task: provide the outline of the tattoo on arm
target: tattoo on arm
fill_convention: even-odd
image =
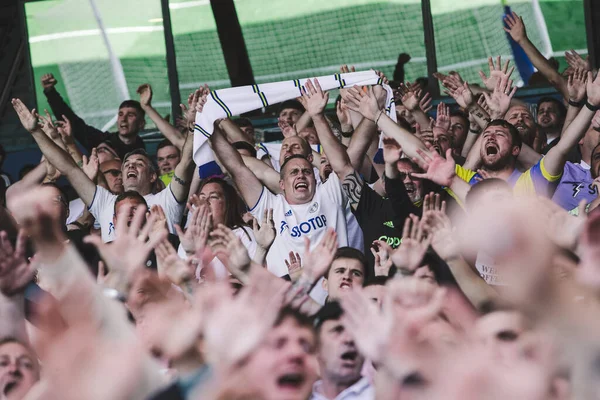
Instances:
[[[185,186],[189,183],[180,178],[176,175],[174,173],[173,178],[174,180],[180,184],[180,185]]]
[[[353,171],[352,173],[347,175],[344,179],[342,183],[342,187],[345,193],[349,200],[350,204],[353,208],[356,208],[360,200],[362,193],[364,182],[362,178],[357,171]]]

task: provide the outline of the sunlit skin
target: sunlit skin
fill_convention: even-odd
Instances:
[[[324,383],[322,387],[323,391],[332,390],[338,394],[345,389],[353,384],[361,378],[361,372],[365,359],[358,351],[352,336],[345,326],[341,319],[337,320],[325,320],[319,330],[319,348],[317,356],[319,363],[322,379]]]
[[[535,138],[535,134],[537,127],[534,119],[529,109],[526,106],[519,105],[510,107],[504,119],[516,127],[520,134],[523,142],[531,146]]]
[[[31,388],[40,378],[40,368],[36,356],[29,351],[26,347],[16,342],[8,342],[0,345],[0,390],[2,390],[1,398],[8,400],[19,400],[24,398]]]
[[[225,195],[221,185],[217,183],[209,183],[203,186],[198,196],[202,200],[206,201],[210,208],[211,213],[212,217],[213,226],[217,226],[219,224],[225,224]]]
[[[344,291],[350,290],[354,287],[362,287],[364,280],[364,266],[359,260],[351,258],[342,258],[344,257],[334,260],[326,277],[322,282],[323,287],[328,293],[328,298],[334,300],[339,299]]]
[[[152,188],[152,184],[156,181],[157,177],[150,167],[150,160],[146,157],[140,154],[135,154],[130,156],[129,156],[122,166],[122,170],[124,181],[124,188],[126,191],[130,190],[134,190],[138,192],[142,195],[146,195],[150,193]]]
[[[181,159],[179,150],[174,146],[166,146],[161,148],[157,152],[157,164],[161,175],[166,174],[173,171]]]
[[[422,179],[412,176],[412,174],[418,172],[410,163],[400,160],[397,164],[398,169],[411,202],[416,203],[423,199],[423,195],[424,189]]]
[[[118,132],[120,136],[131,139],[139,133],[139,131],[143,129],[145,125],[145,121],[143,116],[135,108],[129,107],[123,107],[119,109],[118,114],[117,122]]]
[[[301,326],[292,317],[288,317],[270,331],[260,346],[251,355],[244,368],[245,380],[248,384],[247,391],[254,394],[253,398],[265,400],[307,400],[312,390],[312,385],[317,380],[316,342],[315,334],[310,328]]]
[[[106,161],[100,164],[100,169],[108,185],[110,191],[115,194],[119,194],[124,191],[123,182],[122,170],[121,169],[122,165],[121,160],[115,159]]]
[[[296,158],[290,160],[283,166],[282,173],[283,178],[279,182],[280,188],[284,194],[286,200],[290,205],[301,204],[305,204],[312,200],[316,189],[316,180],[312,165],[306,160],[302,158]]]
[[[509,129],[501,126],[489,126],[483,133],[480,152],[481,159],[485,168],[493,171],[505,168],[518,156],[520,149],[512,144],[512,138]]]

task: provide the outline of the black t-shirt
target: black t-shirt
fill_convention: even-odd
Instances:
[[[356,210],[353,211],[360,226],[363,232],[365,254],[368,260],[371,272],[374,264],[374,258],[370,250],[372,242],[376,240],[381,240],[386,242],[393,248],[397,248],[400,244],[403,224],[405,219],[409,214],[418,212],[418,208],[414,206],[410,200],[402,182],[399,179],[391,180],[393,186],[392,195],[388,198],[384,198],[379,195],[365,183],[363,187],[361,197]],[[388,184],[387,179],[386,182],[386,191]],[[396,212],[393,208],[397,208]]]

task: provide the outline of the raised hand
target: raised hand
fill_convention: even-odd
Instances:
[[[385,105],[387,94],[387,93],[383,87],[382,85],[374,85],[373,90],[378,101],[378,104],[380,108],[385,108],[386,104]],[[375,70],[374,72],[379,76],[382,80],[383,85],[388,85],[389,81],[383,72]]]
[[[427,213],[422,219],[422,227],[428,237],[431,237],[431,246],[442,259],[447,261],[460,256],[458,244],[455,239],[455,233],[453,230],[449,217],[441,210],[435,210]]]
[[[600,213],[594,213],[586,222],[581,237],[579,251],[581,261],[577,273],[577,279],[582,284],[591,287],[597,291],[600,289],[600,266],[598,262],[600,255]]]
[[[99,160],[96,148],[93,148],[89,158],[85,155],[82,156],[82,169],[88,178],[94,182],[96,182],[98,177],[99,167]]]
[[[147,217],[153,216],[152,220],[153,222],[148,237],[152,240],[157,237],[161,236],[163,237],[168,235],[168,227],[167,218],[162,207],[156,204],[151,206],[149,213]]]
[[[276,236],[276,231],[274,226],[273,213],[273,209],[265,209],[263,215],[262,221],[259,226],[257,219],[253,218],[252,223],[253,232],[258,245],[265,250],[269,249],[274,241]]]
[[[367,295],[362,288],[355,288],[341,298],[341,305],[344,310],[342,318],[344,325],[349,331],[362,355],[366,357],[374,363],[381,363],[389,349],[389,342],[391,337],[394,324],[394,317],[393,310],[387,307],[382,310]]]
[[[23,126],[27,131],[31,132],[38,128],[39,128],[38,117],[35,109],[29,110],[23,103],[20,99],[13,98],[11,102]]]
[[[395,165],[400,159],[402,155],[402,149],[395,139],[384,136],[383,139],[383,157],[385,163],[391,165]]]
[[[398,90],[401,96],[401,101],[404,106],[410,111],[414,111],[418,108],[421,99],[418,89],[414,89],[412,84],[408,81],[406,84],[400,83]]]
[[[301,276],[303,271],[302,266],[302,262],[301,258],[299,254],[292,251],[290,251],[289,256],[289,261],[284,259],[290,277],[292,282],[296,282]]]
[[[52,120],[52,118],[48,111],[49,110],[44,110],[45,116],[38,115],[38,119],[40,120],[42,129],[52,140],[60,139],[60,135],[57,129]]]
[[[580,102],[584,100],[586,96],[586,86],[588,77],[587,70],[579,68],[576,68],[573,73],[569,75],[567,82],[567,88],[569,96],[569,100],[573,102]]]
[[[310,248],[310,239],[305,237],[304,265],[303,269],[306,276],[314,282],[315,282],[325,274],[333,261],[333,258],[338,247],[337,234],[332,228],[329,228],[317,246],[311,251]]]
[[[575,250],[581,233],[584,228],[587,216],[585,209],[586,201],[582,200],[579,205],[579,211],[578,216],[573,216],[552,201],[546,198],[540,197],[538,206],[540,210],[544,212],[545,216],[545,220],[548,225],[547,233],[550,238],[556,245],[569,250]]]
[[[381,110],[378,104],[377,99],[373,91],[372,86],[369,86],[366,93],[362,91],[359,87],[355,86],[347,91],[347,105],[349,109],[360,113],[365,118],[374,121]]]
[[[329,93],[323,91],[317,79],[314,79],[314,84],[309,78],[305,84],[302,88],[303,99],[306,105],[305,107],[310,116],[312,117],[323,114],[323,112],[327,104],[329,97]]]
[[[501,67],[501,56],[497,56],[495,65],[492,57],[488,57],[489,73],[489,77],[485,75],[484,71],[479,71],[479,74],[485,86],[488,90],[493,91],[496,87],[499,81],[506,77],[510,79],[510,77],[514,71],[515,67],[513,66],[509,69],[510,60],[506,60],[503,67]]]
[[[586,90],[588,99],[588,103],[589,103],[593,106],[600,106],[600,73],[594,81],[592,71],[588,71],[588,77],[586,86]]]
[[[98,250],[111,272],[119,273],[127,283],[135,271],[144,267],[150,253],[157,244],[166,238],[166,233],[154,236],[152,239],[148,240],[150,231],[154,223],[156,216],[151,214],[147,219],[145,225],[143,225],[147,209],[143,206],[138,206],[133,215],[130,223],[129,220],[132,209],[131,205],[123,205],[119,210],[117,217],[115,235],[115,240],[110,243],[104,243],[99,236],[91,235],[85,237],[84,242],[94,245]]]
[[[375,260],[374,268],[375,276],[389,276],[389,271],[393,263],[390,257],[393,251],[391,247],[385,241],[381,240],[377,240],[372,243],[370,248]]]
[[[439,102],[437,109],[437,114],[435,123],[434,127],[443,130],[444,132],[448,132],[450,128],[451,124],[450,113],[449,107],[442,102]]]
[[[580,69],[586,70],[591,70],[589,62],[589,56],[584,61],[583,57],[574,50],[569,51],[565,52],[565,58],[569,66],[575,70]]]
[[[431,95],[427,92],[421,97],[421,99],[419,102],[419,107],[424,113],[428,113],[432,108],[433,106],[431,105],[432,99]],[[419,95],[420,97],[420,92]]]
[[[466,109],[472,106],[475,102],[475,98],[470,88],[469,87],[468,82],[464,82],[462,85],[456,86],[448,86],[447,90],[443,92],[454,98],[457,103],[461,107]]]
[[[496,82],[496,86],[491,95],[484,92],[483,95],[485,96],[486,102],[491,112],[489,116],[493,119],[499,119],[503,118],[510,107],[511,101],[516,92],[517,87],[512,87],[513,80],[509,80],[508,76],[504,76]]]
[[[225,264],[232,274],[238,278],[243,277],[246,275],[251,263],[251,260],[247,250],[239,238],[232,230],[224,225],[220,224],[210,234],[211,240],[210,244],[215,255],[219,255],[224,257],[228,260]],[[241,278],[242,281],[247,279]]]
[[[184,234],[181,227],[176,224],[175,227],[176,232],[180,240],[180,243],[187,254],[194,254],[205,247],[212,225],[212,217],[209,206],[205,203],[202,203],[198,206],[193,206],[189,208],[190,211],[188,217],[190,223]]]
[[[6,296],[11,296],[22,291],[28,283],[32,282],[35,272],[34,267],[25,260],[25,252],[26,236],[24,230],[19,231],[14,249],[5,231],[0,232],[0,292]]]
[[[350,113],[345,103],[345,100],[342,98],[336,105],[336,114],[340,123],[343,132],[348,132],[352,130],[352,126]]]
[[[185,260],[181,259],[177,254],[176,250],[168,240],[165,239],[158,243],[155,249],[159,276],[164,276],[176,285],[180,286],[188,282],[193,279],[195,271],[192,258]]]
[[[427,143],[432,144],[434,141],[433,132],[433,128],[434,120],[427,129],[422,130],[419,124],[415,124],[415,136],[420,139],[423,143]]]
[[[521,43],[525,40],[527,40],[527,35],[525,26],[522,17],[521,17],[513,11],[513,12],[505,17],[504,20],[505,25],[504,30],[509,33],[513,40],[518,43]]]
[[[153,94],[152,89],[150,84],[146,83],[139,86],[136,92],[140,95],[140,103],[142,107],[151,107],[151,103]]]
[[[60,135],[63,142],[67,145],[71,145],[75,144],[73,137],[72,126],[70,120],[64,115],[62,115],[62,121],[60,120],[56,121],[57,130]]]
[[[436,151],[432,151],[432,145],[426,145],[430,151],[429,155],[420,149],[416,149],[419,156],[412,159],[426,172],[422,173],[412,173],[412,176],[423,179],[427,179],[439,185],[449,187],[456,174],[455,168],[456,164],[452,156],[452,149],[447,150],[445,159],[439,155]]]
[[[431,241],[431,238],[426,238],[425,233],[420,225],[418,217],[411,214],[406,220],[403,229],[401,245],[391,254],[391,259],[393,263],[402,274],[412,274],[416,269],[420,267],[422,261]]]
[[[57,83],[57,81],[51,72],[50,74],[45,74],[41,77],[41,81],[43,89],[45,90],[53,88]]]

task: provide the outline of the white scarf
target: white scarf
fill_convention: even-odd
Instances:
[[[214,130],[213,124],[218,119],[235,116],[264,107],[302,96],[301,89],[308,78],[223,89],[211,92],[201,114],[197,112],[195,121],[194,150],[193,154],[195,163],[200,166],[214,160],[214,156],[207,142]],[[382,80],[373,70],[368,71],[338,74],[318,77],[319,84],[324,91],[339,88],[345,88],[353,86],[375,85],[382,84]],[[392,90],[388,85],[383,85],[386,92],[386,112],[392,119],[396,120],[395,108]]]

